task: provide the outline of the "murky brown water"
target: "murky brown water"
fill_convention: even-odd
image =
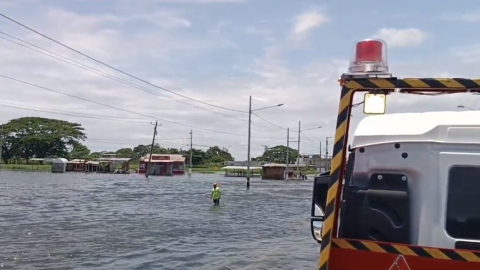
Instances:
[[[186,177],[151,177],[147,180],[139,175],[119,175],[24,173],[0,171],[0,266],[4,269],[229,269],[315,269],[320,248],[311,237],[309,229],[309,217],[312,182],[293,182],[253,180],[251,190],[246,190],[244,179],[197,175],[190,179]],[[212,182],[219,182],[223,195],[220,207],[213,207],[209,197]]]

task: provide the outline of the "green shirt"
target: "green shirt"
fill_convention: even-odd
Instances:
[[[220,199],[221,195],[221,191],[220,191],[219,187],[212,189],[212,198],[215,199]]]

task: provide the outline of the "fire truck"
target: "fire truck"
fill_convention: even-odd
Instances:
[[[311,232],[315,240],[321,244],[318,269],[325,270],[344,270],[355,269],[386,270],[390,269],[435,270],[459,269],[466,270],[480,269],[480,111],[453,111],[386,114],[387,99],[402,94],[434,95],[475,92],[480,92],[480,79],[450,78],[396,78],[389,72],[386,43],[379,39],[367,39],[356,43],[348,71],[339,80],[341,88],[330,175],[315,178],[312,203]],[[363,112],[368,115],[358,124],[347,147],[354,94],[363,94]]]

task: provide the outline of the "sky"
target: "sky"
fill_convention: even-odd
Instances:
[[[306,154],[325,153],[327,138],[334,136],[340,88],[337,81],[341,74],[347,71],[355,42],[367,38],[381,38],[387,42],[390,71],[397,77],[480,77],[480,38],[476,34],[480,29],[480,4],[472,1],[421,1],[406,0],[392,8],[385,1],[365,0],[360,5],[352,0],[323,1],[319,0],[95,0],[1,0],[0,13],[9,17],[116,69],[103,65],[0,17],[0,123],[28,115],[60,119],[83,124],[88,137],[85,143],[92,151],[107,151],[151,143],[155,119],[159,124],[157,141],[162,147],[189,148],[190,133],[192,129],[194,148],[205,149],[215,145],[227,148],[237,160],[245,160],[247,156],[248,108],[251,95],[253,110],[283,104],[284,106],[255,111],[252,117],[252,158],[261,155],[265,147],[287,144],[286,127],[290,129],[290,147],[297,148],[299,120],[301,121],[300,152]],[[388,97],[387,112],[458,110],[458,104],[479,110],[479,96],[463,94],[434,97],[402,95]],[[353,110],[352,130],[364,116],[361,106]],[[333,143],[329,138],[329,153]],[[38,48],[21,42],[25,40]]]

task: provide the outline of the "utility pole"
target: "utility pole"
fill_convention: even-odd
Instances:
[[[191,177],[193,160],[193,130],[191,130],[190,135],[190,149],[189,166],[189,177]]]
[[[155,138],[157,134],[157,131],[158,121],[156,121],[155,124],[153,136],[152,141],[151,147],[150,151],[149,160],[146,167],[145,173],[145,177],[148,178],[148,174],[149,166],[151,162],[153,151],[154,144],[155,142]]]
[[[249,109],[248,114],[249,112],[248,123],[248,141],[247,160],[247,189],[249,189],[250,185],[250,163],[251,165],[250,157],[251,145],[250,147],[251,141],[251,123],[252,105],[252,98],[250,95],[249,100]]]
[[[325,149],[326,153],[326,167],[325,169],[326,171],[329,170],[330,165],[328,153],[328,139],[332,137],[326,137],[326,151]]]
[[[3,147],[4,141],[3,128],[3,124],[0,124],[0,152],[0,170],[1,170],[2,154]]]
[[[320,140],[319,155],[319,172],[317,173],[321,173],[322,159],[322,143]]]
[[[300,164],[300,141],[301,125],[301,121],[299,121],[298,132],[298,145],[297,152],[298,150],[297,165],[297,180],[299,180],[300,167],[299,162]]]
[[[286,159],[286,174],[287,174],[286,178],[288,179],[288,175],[289,163],[289,128],[287,128],[287,142]]]

